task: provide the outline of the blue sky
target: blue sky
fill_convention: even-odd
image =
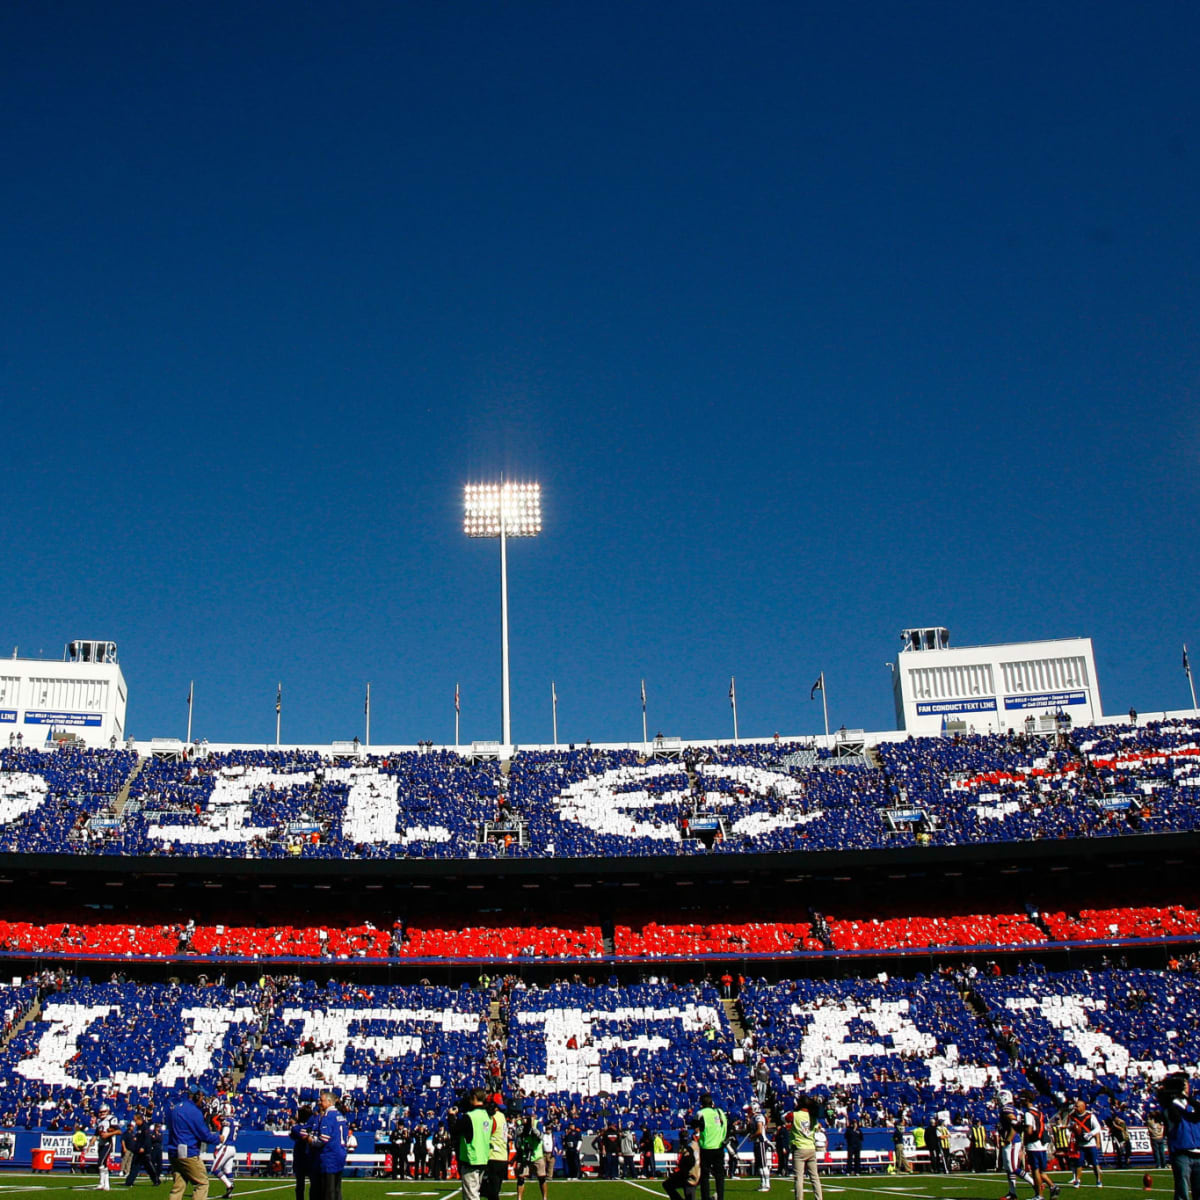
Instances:
[[[1076,635],[1094,637],[1105,711],[1185,706],[1180,643],[1200,644],[1197,607],[1200,330],[1200,11],[1193,5],[572,4],[82,5],[8,5],[0,15],[0,87],[6,183],[0,190],[0,381],[6,437],[1,644],[54,655],[71,636],[115,639],[130,686],[129,729],[139,737],[183,732],[188,680],[197,680],[196,733],[216,741],[272,738],[276,680],[285,683],[284,739],[325,740],[361,733],[364,682],[372,680],[374,740],[452,739],[454,684],[463,688],[463,740],[499,736],[498,547],[461,535],[461,484],[506,473],[543,482],[545,533],[511,548],[513,723],[517,741],[550,739],[549,680],[556,679],[562,740],[640,737],[639,679],[648,679],[651,729],[703,738],[729,734],[728,677],[736,673],[742,735],[817,731],[811,682],[825,670],[834,724],[892,727],[888,660],[905,625],[947,624],[956,644]]]

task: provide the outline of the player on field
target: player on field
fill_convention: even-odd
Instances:
[[[1025,1125],[1024,1140],[1027,1166],[1032,1174],[1036,1192],[1047,1200],[1052,1200],[1059,1195],[1060,1189],[1048,1173],[1048,1159],[1050,1134],[1048,1123],[1032,1091],[1024,1089],[1018,1098],[1021,1102]]]
[[[225,1191],[221,1200],[226,1200],[233,1195],[236,1172],[236,1140],[238,1132],[238,1122],[231,1103],[226,1101],[214,1119],[214,1123],[219,1129],[219,1139],[214,1150],[213,1163],[213,1173],[225,1186]]]
[[[89,1145],[96,1148],[99,1175],[99,1180],[96,1190],[110,1190],[109,1161],[112,1152],[114,1139],[121,1131],[113,1117],[108,1104],[102,1104],[98,1111],[95,1131]]]
[[[1103,1187],[1099,1156],[1101,1149],[1101,1127],[1098,1118],[1089,1109],[1087,1103],[1083,1098],[1078,1098],[1075,1103],[1070,1119],[1079,1158],[1072,1183],[1073,1187],[1080,1187],[1083,1166],[1090,1166],[1093,1170],[1096,1186]]]
[[[1036,1189],[1035,1181],[1025,1170],[1023,1137],[1025,1132],[1025,1114],[1015,1106],[1011,1091],[1003,1090],[998,1093],[999,1118],[997,1128],[1001,1167],[1005,1172],[1008,1183],[1008,1192],[1005,1200],[1018,1200],[1016,1184],[1019,1179]]]
[[[744,1131],[751,1141],[754,1155],[754,1166],[760,1181],[759,1192],[770,1192],[771,1162],[771,1141],[768,1136],[765,1117],[757,1101],[744,1106]]]

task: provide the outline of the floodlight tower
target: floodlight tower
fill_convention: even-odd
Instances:
[[[511,746],[509,650],[506,540],[511,537],[532,537],[540,533],[542,525],[540,487],[538,483],[515,483],[503,481],[498,484],[469,484],[465,485],[464,534],[474,538],[499,538],[501,571],[502,737],[504,747]]]

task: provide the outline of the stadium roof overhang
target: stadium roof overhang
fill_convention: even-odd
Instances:
[[[1165,864],[1183,865],[1200,858],[1200,832],[1101,838],[842,851],[603,858],[370,859],[360,860],[296,859],[240,859],[0,854],[0,886],[41,883],[76,888],[86,885],[105,887],[173,882],[218,888],[228,885],[286,885],[350,891],[382,887],[451,890],[456,886],[625,886],[724,883],[736,885],[778,885],[820,880],[857,885],[888,879],[971,875],[980,883],[1031,870],[1050,871],[1086,868],[1156,870]]]

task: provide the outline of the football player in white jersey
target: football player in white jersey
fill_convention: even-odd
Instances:
[[[744,1106],[745,1122],[744,1128],[752,1143],[754,1156],[754,1164],[760,1180],[759,1192],[770,1192],[771,1160],[771,1142],[768,1138],[765,1117],[757,1101]]]
[[[226,1200],[233,1195],[236,1170],[236,1139],[238,1131],[238,1122],[231,1103],[226,1100],[214,1122],[219,1125],[219,1140],[214,1150],[213,1165],[213,1173],[225,1186],[225,1191],[221,1200]]]

